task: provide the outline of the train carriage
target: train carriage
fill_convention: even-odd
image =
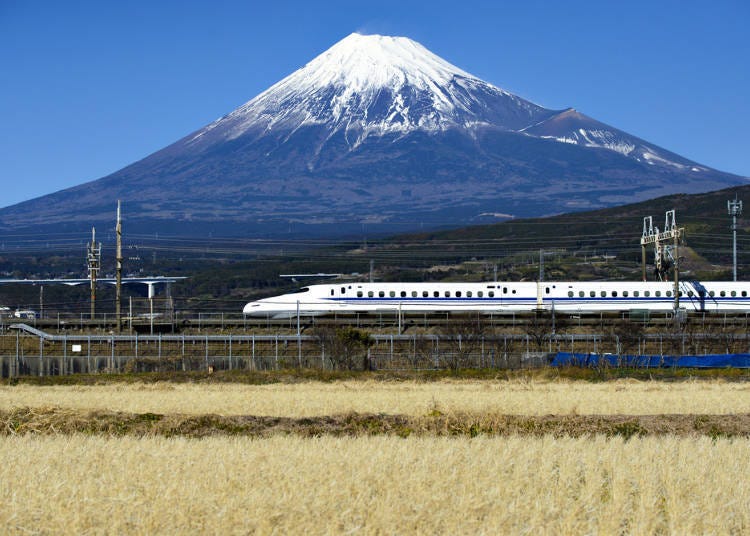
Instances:
[[[392,283],[350,283],[310,285],[291,293],[250,302],[243,308],[243,313],[250,316],[276,318],[330,314],[342,312],[376,313],[381,312],[458,312],[513,313],[547,310],[576,313],[586,313],[646,310],[653,312],[673,311],[675,305],[674,284],[670,282],[621,282],[574,282]],[[716,282],[682,281],[679,285],[679,306],[688,311],[713,312],[741,312],[750,310],[750,282]]]

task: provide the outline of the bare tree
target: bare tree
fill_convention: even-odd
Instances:
[[[550,312],[544,311],[538,311],[534,314],[525,318],[523,326],[524,331],[538,351],[543,351],[545,344],[549,342],[553,332],[553,316]]]
[[[436,342],[433,337],[425,336],[415,336],[413,343],[413,351],[408,354],[410,356],[409,361],[412,368],[416,368],[420,362],[431,366],[434,362],[436,354]]]
[[[619,344],[618,351],[620,355],[636,354],[639,348],[638,344],[644,333],[644,328],[642,323],[632,321],[625,319],[621,319],[613,325],[610,332],[612,336]]]
[[[317,327],[313,332],[324,350],[332,368],[337,369],[354,370],[359,362],[363,371],[371,368],[368,351],[374,342],[369,333],[355,328],[349,327],[334,329],[327,327]]]
[[[453,317],[450,322],[442,326],[440,331],[445,341],[444,346],[447,350],[444,361],[451,370],[457,370],[468,365],[468,358],[480,348],[488,329],[483,317],[478,313],[474,315],[462,315]]]

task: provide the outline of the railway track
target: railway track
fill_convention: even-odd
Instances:
[[[672,313],[649,314],[642,312],[579,314],[557,313],[474,314],[440,313],[360,313],[336,314],[313,317],[294,317],[281,319],[248,317],[235,313],[182,313],[169,317],[125,319],[122,324],[124,332],[180,333],[198,331],[232,331],[305,332],[315,328],[341,328],[345,327],[401,333],[411,330],[441,331],[472,324],[488,329],[514,329],[525,330],[532,326],[536,331],[548,326],[549,331],[587,329],[606,330],[625,323],[630,323],[647,328],[688,325],[708,329],[730,326],[736,329],[747,329],[750,324],[750,313],[688,313],[677,320]],[[114,315],[102,315],[92,319],[84,315],[51,313],[43,318],[23,319],[24,323],[44,331],[63,332],[111,332],[117,329]],[[18,323],[19,319],[5,318],[0,320],[0,332],[5,332],[13,324]]]

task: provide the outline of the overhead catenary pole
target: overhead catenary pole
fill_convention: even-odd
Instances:
[[[673,290],[674,296],[674,309],[676,313],[679,308],[679,251],[678,253],[679,241],[684,233],[684,229],[677,227],[676,220],[676,214],[675,209],[665,212],[665,222],[664,229],[661,233],[653,224],[651,216],[645,217],[643,221],[643,231],[641,239],[643,262],[643,278],[645,281],[645,246],[649,244],[654,244],[655,248],[655,261],[656,273],[660,280],[666,281],[665,275],[667,271],[666,254],[666,248],[667,240],[673,239],[673,249],[672,254],[673,258],[674,282]]]
[[[654,234],[653,223],[652,217],[648,216],[643,218],[643,230],[641,242],[642,256],[642,281],[647,281],[646,268],[646,239]]]
[[[543,249],[539,249],[539,280],[540,282],[544,281],[544,258]]]
[[[116,297],[115,302],[117,331],[120,332],[122,328],[121,316],[121,312],[122,260],[122,244],[121,207],[120,200],[118,200],[117,205],[116,239]]]
[[[735,195],[735,199],[727,201],[728,214],[732,217],[732,224],[731,229],[733,233],[733,281],[737,282],[737,218],[742,212],[742,201],[738,200]]]
[[[673,265],[674,285],[673,290],[675,318],[677,318],[677,313],[679,309],[679,253],[678,248],[679,240],[683,230],[678,228],[676,222],[676,211],[673,209],[665,213],[665,232],[663,234],[667,238],[671,236],[673,239]]]
[[[100,268],[101,248],[101,243],[96,243],[95,232],[95,228],[92,227],[92,240],[88,247],[87,259],[90,283],[90,290],[91,294],[90,303],[90,316],[91,320],[95,320],[96,283],[98,272]]]
[[[673,267],[674,279],[674,309],[676,313],[679,309],[679,296],[679,254],[678,249],[679,235],[679,231],[674,234],[674,263]]]

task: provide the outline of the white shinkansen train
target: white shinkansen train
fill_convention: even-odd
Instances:
[[[535,282],[455,283],[351,283],[310,285],[291,293],[246,303],[243,314],[256,317],[282,318],[352,312],[372,313],[387,312],[458,312],[513,313],[547,310],[574,313],[589,313],[646,310],[653,312],[665,312],[675,310],[674,282]],[[679,285],[679,306],[689,312],[750,312],[750,282],[682,281]]]

